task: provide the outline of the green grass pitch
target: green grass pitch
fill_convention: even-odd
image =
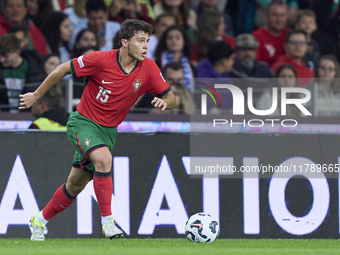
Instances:
[[[240,255],[299,255],[313,254],[318,255],[331,255],[340,254],[340,241],[333,239],[234,239],[219,239],[211,244],[192,243],[185,239],[155,239],[151,238],[143,239],[117,239],[113,240],[105,239],[47,239],[43,242],[32,242],[28,239],[0,239],[0,255],[8,255],[25,254],[40,255],[40,254],[47,255],[56,254],[61,255],[84,255],[88,254],[99,255],[108,255],[143,254],[154,255],[177,254],[183,255],[196,254],[204,254],[209,255],[216,254],[221,255],[225,254]]]

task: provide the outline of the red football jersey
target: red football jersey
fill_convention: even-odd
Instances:
[[[267,29],[266,27],[261,27],[252,33],[260,45],[257,49],[257,60],[267,62],[271,67],[275,61],[276,61],[279,56],[285,55],[284,44],[286,34],[291,30],[288,28],[284,28],[281,35],[279,36],[275,36],[270,33]]]
[[[132,106],[140,96],[147,92],[154,92],[159,97],[166,95],[170,90],[170,86],[164,79],[158,67],[154,61],[148,58],[143,61],[137,61],[136,65],[130,73],[126,73],[121,66],[119,62],[119,50],[111,50],[104,52],[98,51],[87,54],[71,60],[71,68],[73,77],[81,77],[86,76],[85,81],[87,82],[81,100],[77,107],[79,113],[101,125],[111,127],[119,125],[126,116]]]

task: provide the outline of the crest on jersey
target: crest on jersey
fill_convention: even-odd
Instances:
[[[91,140],[87,138],[88,139],[85,139],[84,143],[89,149],[91,141]]]
[[[134,92],[137,92],[140,87],[142,86],[142,82],[140,82],[140,79],[136,79],[135,83],[134,81],[133,84]]]

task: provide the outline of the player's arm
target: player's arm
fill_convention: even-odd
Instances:
[[[17,108],[21,110],[29,108],[39,99],[55,84],[68,74],[72,73],[71,72],[71,69],[70,62],[65,62],[56,67],[46,78],[42,83],[34,92],[30,92],[25,94],[21,94],[19,95],[20,99],[20,106]]]
[[[166,95],[161,98],[155,97],[152,101],[151,103],[156,107],[163,108],[160,110],[164,111],[166,109],[170,109],[172,108],[176,105],[176,101],[175,96],[170,90]]]

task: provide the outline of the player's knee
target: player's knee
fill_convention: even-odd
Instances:
[[[102,157],[98,159],[97,160],[94,164],[96,169],[96,171],[101,172],[109,172],[111,171],[112,163],[112,157]]]

